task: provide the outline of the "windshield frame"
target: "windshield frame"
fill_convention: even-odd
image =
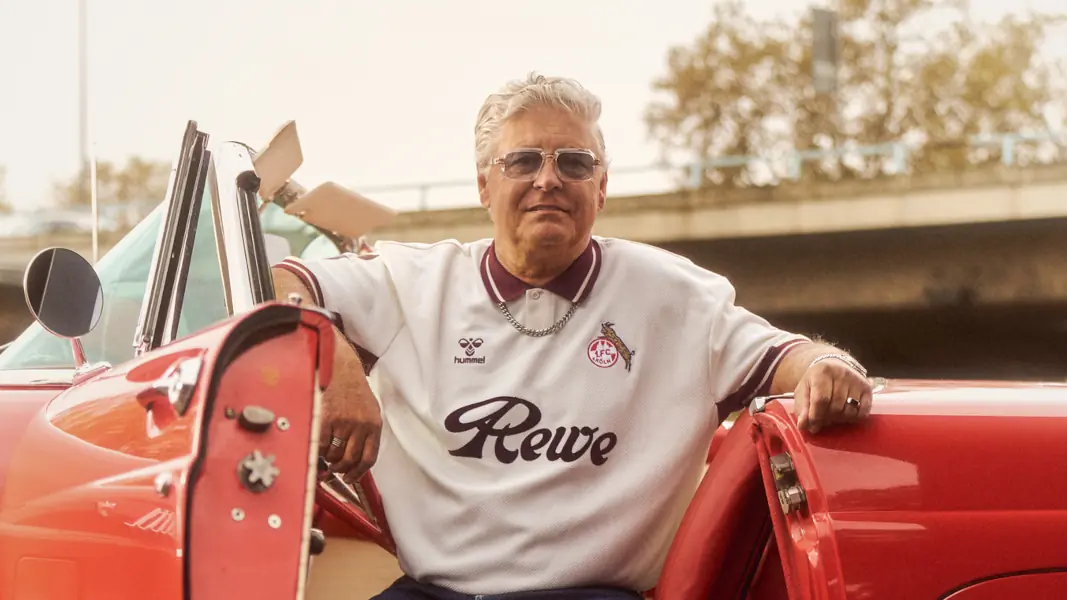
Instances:
[[[221,271],[222,289],[227,318],[250,311],[256,305],[276,299],[260,211],[270,204],[260,199],[254,165],[255,152],[247,145],[233,140],[209,145],[209,135],[199,130],[195,121],[188,121],[181,148],[172,168],[167,194],[157,209],[163,211],[146,283],[146,295],[141,308],[136,331],[132,331],[132,359],[172,342],[175,338],[197,231],[200,210],[211,210],[214,227],[214,245]],[[23,368],[0,370],[0,384],[70,384],[78,369],[71,367]],[[319,230],[338,251],[344,251],[331,234]],[[209,205],[200,202],[206,190]]]
[[[146,294],[133,342],[134,358],[174,340],[177,330],[177,320],[184,295],[186,275],[188,271],[207,172],[206,166],[211,157],[206,148],[209,136],[199,130],[196,121],[188,121],[181,148],[171,176],[165,201],[166,205],[146,286]]]
[[[264,240],[259,218],[257,189],[258,184],[252,160],[253,153],[246,145],[239,142],[223,142],[214,149],[211,183],[216,192],[213,196],[218,200],[217,213],[220,218],[216,229],[220,234],[226,260],[223,264],[224,280],[229,284],[228,308],[231,315],[246,313],[258,304],[273,299],[273,282],[267,262]]]

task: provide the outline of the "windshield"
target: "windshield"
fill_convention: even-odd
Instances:
[[[269,203],[260,210],[260,217],[261,227],[264,235],[278,236],[286,241],[285,255],[306,258],[319,258],[325,256],[333,256],[339,254],[337,247],[326,237],[320,234],[317,229],[306,223],[298,218],[288,214],[277,204]],[[271,260],[272,264],[278,260]]]
[[[82,339],[89,362],[106,360],[105,346],[109,346],[113,357],[120,353],[114,344],[105,344],[105,339],[116,337],[121,326],[115,322],[116,310],[130,310],[124,343],[128,356],[132,356],[132,342],[140,305],[138,299],[144,296],[150,264],[162,217],[162,207],[158,207],[113,247],[97,264],[97,271],[102,283],[104,295],[104,310],[97,328]],[[74,364],[70,341],[51,334],[35,322],[0,356],[0,369],[37,368],[73,368]]]
[[[115,366],[133,357],[133,339],[147,286],[147,282],[164,211],[162,203],[113,247],[99,262],[96,268],[103,287],[104,311],[98,326],[82,339],[87,360],[91,362],[105,361]],[[188,335],[230,316],[226,311],[221,264],[216,243],[210,190],[204,192],[178,329],[178,337]],[[273,263],[289,255],[314,258],[338,255],[340,251],[330,240],[296,217],[287,214],[276,204],[268,204],[259,212],[263,234],[278,243],[269,258]],[[34,322],[0,356],[0,370],[39,368],[74,368],[74,359],[70,341],[53,335]]]

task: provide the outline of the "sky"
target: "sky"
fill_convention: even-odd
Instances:
[[[713,8],[710,0],[662,0],[625,3],[618,0],[542,0],[536,3],[477,0],[395,0],[374,3],[351,0],[184,0],[180,1],[88,0],[89,122],[93,153],[101,160],[123,161],[131,154],[171,162],[187,120],[196,120],[215,142],[236,139],[259,148],[285,120],[297,121],[305,159],[296,177],[308,188],[331,178],[354,189],[431,181],[471,180],[471,187],[429,193],[430,206],[473,204],[473,123],[482,100],[505,82],[532,71],[575,77],[604,100],[603,125],[614,167],[650,166],[658,157],[658,147],[649,139],[642,114],[653,97],[651,82],[665,72],[668,48],[690,42],[706,27]],[[52,181],[74,174],[78,164],[78,0],[9,0],[0,4],[0,165],[7,166],[7,197],[19,210],[31,210],[48,202]],[[810,5],[788,0],[752,0],[750,9],[758,15],[801,10]],[[610,180],[615,192],[655,184],[648,175],[619,175]],[[371,195],[402,210],[415,207],[417,192]],[[1011,4],[1049,10],[1062,7],[1063,0],[1028,0]],[[1003,3],[975,0],[979,14],[993,17]]]

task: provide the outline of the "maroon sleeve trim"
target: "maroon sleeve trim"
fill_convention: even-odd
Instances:
[[[356,344],[352,344],[364,368],[365,375],[369,375],[374,367],[378,360],[378,357],[364,348]]]
[[[274,266],[295,274],[309,290],[315,303],[320,307],[325,308],[325,302],[320,283],[313,272],[295,258],[287,258]],[[335,311],[331,311],[335,316],[333,322],[348,343],[353,349],[362,363],[365,375],[369,375],[378,360],[377,356],[356,343],[346,334],[343,319]]]
[[[810,343],[807,339],[797,338],[770,348],[765,352],[751,376],[736,390],[718,403],[719,409],[719,414],[724,415],[740,410],[746,406],[755,398],[769,393],[776,371],[782,359],[790,349],[802,344]]]
[[[317,278],[312,271],[296,259],[292,258],[286,258],[275,266],[286,270],[299,277],[311,293],[314,301],[319,307],[326,308],[323,293],[321,287]]]

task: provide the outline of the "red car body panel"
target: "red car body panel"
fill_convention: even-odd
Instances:
[[[1057,600],[1063,598],[1067,589],[1067,570],[1052,572],[1026,573],[1007,576],[975,583],[947,597],[946,600],[998,600],[1015,599],[1038,600]]]
[[[304,584],[306,564],[297,558],[306,548],[311,486],[317,434],[317,386],[329,383],[334,339],[329,319],[318,312],[279,305],[266,305],[132,361],[69,390],[0,389],[5,434],[0,445],[0,598],[14,600],[46,598],[88,600],[183,599],[189,573],[207,573],[217,588],[196,598],[243,596],[293,599]],[[191,403],[183,416],[177,416],[154,383],[177,360],[193,357],[204,359]],[[252,447],[278,457],[278,485],[256,495],[238,483],[236,455],[244,456]],[[275,430],[252,440],[227,413],[251,402],[286,416],[290,424],[283,436]],[[225,541],[221,536],[234,521],[230,509],[220,510],[219,501],[242,506],[250,517],[241,533],[243,554],[240,559],[207,550]],[[253,564],[268,570],[271,576],[248,579],[246,569]],[[274,528],[267,524],[267,514],[280,515],[282,527]],[[205,449],[205,435],[214,441]]]
[[[0,440],[0,499],[2,499],[9,465],[14,451],[19,441],[26,431],[28,423],[41,411],[44,406],[65,388],[38,389],[28,386],[0,387]]]
[[[313,469],[315,427],[308,397],[329,381],[334,338],[327,318],[317,311],[276,306],[224,322],[69,389],[21,385],[0,391],[0,598],[18,600],[39,597],[119,600],[149,597],[198,600],[229,597],[296,598],[303,587]],[[979,600],[996,597],[1041,598],[1063,590],[1067,569],[1067,478],[1057,476],[1067,457],[1067,385],[897,381],[879,388],[873,418],[859,426],[833,427],[813,436],[797,431],[790,398],[780,398],[718,432],[709,452],[709,469],[676,536],[654,597],[661,600],[725,597],[759,600],[916,597]],[[193,402],[183,417],[169,413],[152,384],[178,359],[202,356],[205,363]],[[266,494],[254,494],[240,484],[233,466],[254,447],[282,458],[275,464],[290,477]],[[267,341],[226,362],[225,347],[244,328],[254,332],[269,310],[298,311],[305,327],[264,336]],[[803,506],[786,514],[778,498],[769,457],[788,452],[807,498]],[[235,426],[235,410],[253,402],[289,419],[289,430],[256,435]],[[319,520],[336,535],[358,535],[359,529],[320,511]],[[161,474],[172,482],[166,494],[159,493]]]
[[[1058,475],[1067,461],[1067,386],[969,382],[893,382],[879,391],[873,418],[859,426],[835,427],[813,436],[797,431],[789,398],[768,404],[765,411],[741,417],[717,452],[678,533],[655,596],[661,600],[712,597],[745,597],[755,600],[786,598],[964,598],[988,588],[1011,598],[1048,597],[1067,568],[1067,478]],[[807,497],[805,507],[785,513],[779,501],[768,457],[788,452]],[[769,548],[760,556],[760,532],[769,522],[774,531]],[[760,512],[751,508],[763,501]]]

